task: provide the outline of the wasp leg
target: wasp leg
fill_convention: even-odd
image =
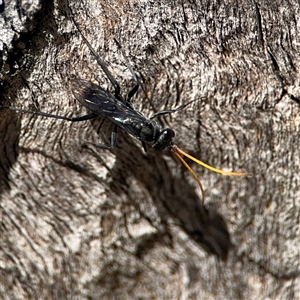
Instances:
[[[124,52],[119,42],[115,39],[114,40],[121,52],[123,57],[125,58],[127,65],[127,67],[132,75],[133,78],[135,82],[135,86],[131,89],[127,95],[126,99],[125,101],[128,106],[132,108],[132,106],[130,103],[131,98],[135,95],[138,90],[139,86],[139,82],[137,77],[130,64],[127,57]]]
[[[121,89],[119,84],[107,67],[101,57],[98,55],[89,42],[82,33],[77,23],[73,17],[73,21],[76,27],[89,49],[96,59],[98,64],[102,69],[114,87],[115,89],[115,96],[118,100],[119,99],[124,102],[120,94]]]
[[[192,100],[194,101],[191,101],[186,104],[184,104],[174,109],[170,110],[163,111],[155,113],[154,115],[149,118],[152,119],[166,114],[170,114],[178,111],[183,109],[190,104],[196,100]]]
[[[13,111],[30,114],[41,116],[58,119],[65,120],[73,122],[78,122],[88,120],[94,118],[98,116],[97,114],[93,113],[79,117],[70,118],[68,117],[51,114],[37,111],[24,110],[22,109],[14,108],[6,106],[1,107],[0,105],[0,109],[2,108],[6,108],[11,110]]]
[[[95,118],[99,115],[93,113],[79,117],[70,118],[70,121],[75,122],[83,121]]]
[[[131,103],[131,101],[130,101],[133,96],[135,95],[138,90],[139,86],[139,83],[137,83],[129,92],[127,95],[126,100],[126,104]]]
[[[147,149],[146,144],[143,140],[142,142],[142,146],[145,153],[147,153]]]

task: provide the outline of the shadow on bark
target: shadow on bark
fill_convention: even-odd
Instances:
[[[181,178],[177,177],[171,175],[171,171],[162,156],[164,154],[153,151],[150,147],[146,156],[143,152],[142,148],[135,145],[122,133],[122,140],[126,139],[121,149],[120,144],[114,152],[118,158],[112,170],[111,169],[113,180],[110,187],[117,195],[120,191],[120,187],[126,190],[130,199],[130,178],[134,177],[141,185],[141,188],[146,188],[151,197],[150,201],[153,201],[164,227],[160,231],[162,235],[167,235],[172,242],[172,238],[165,220],[171,216],[175,224],[179,225],[194,241],[202,246],[207,252],[215,255],[224,260],[232,247],[228,230],[225,220],[219,213],[207,209],[205,205],[201,205],[201,200],[195,192],[195,187],[190,185],[185,177]],[[155,243],[152,236],[149,241],[145,239],[145,244],[139,246],[139,254],[146,252],[153,247]],[[134,199],[136,208],[140,211],[139,203],[148,200],[142,199]],[[164,241],[159,237],[154,237],[159,241]],[[184,176],[191,176],[187,171]],[[156,220],[149,220],[153,225]],[[143,212],[147,216],[147,212]]]

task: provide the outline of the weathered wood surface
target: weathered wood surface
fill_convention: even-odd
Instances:
[[[125,61],[113,40],[117,38],[141,82],[141,88],[134,100],[135,107],[147,115],[195,100],[187,109],[163,118],[163,123],[176,131],[176,144],[206,162],[219,167],[252,172],[252,178],[233,178],[221,176],[193,165],[206,190],[207,200],[203,208],[199,207],[199,191],[191,176],[170,153],[158,154],[151,149],[145,155],[139,142],[120,131],[118,146],[114,151],[102,151],[87,143],[109,142],[111,126],[101,120],[72,123],[0,110],[1,233],[0,237],[1,271],[1,299],[300,299],[299,263],[300,159],[299,151],[300,101],[299,79],[300,39],[299,3],[295,1],[244,1],[223,3],[216,1],[91,1],[87,0],[55,3],[27,1],[3,3],[0,21],[1,51],[1,104],[70,116],[82,115],[87,112],[74,99],[69,79],[72,75],[98,82],[106,88],[112,89],[74,26],[71,16],[79,23],[83,33],[101,55],[120,82],[124,93],[134,85]]]

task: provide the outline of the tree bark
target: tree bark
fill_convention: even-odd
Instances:
[[[149,146],[146,154],[139,141],[119,129],[117,148],[111,151],[100,150],[95,145],[109,142],[112,125],[100,118],[76,123],[20,113],[4,108],[0,109],[0,177],[1,233],[0,238],[2,299],[300,299],[299,232],[300,197],[299,156],[300,99],[299,84],[299,3],[295,1],[245,1],[224,3],[216,1],[71,1],[2,3],[1,38],[1,105],[46,112],[63,116],[79,116],[89,113],[74,98],[70,79],[75,76],[98,84],[113,93],[113,88],[87,47],[75,26],[73,19],[120,83],[124,96],[135,84],[127,67],[129,63],[138,76],[141,86],[133,102],[135,108],[147,116],[193,101],[189,106],[175,113],[160,118],[160,123],[176,131],[175,144],[204,161],[219,168],[251,172],[251,177],[228,177],[213,173],[189,162],[200,178],[205,189],[206,201],[202,206],[199,188],[189,173],[170,152],[158,153]],[[121,44],[121,51],[114,40]]]

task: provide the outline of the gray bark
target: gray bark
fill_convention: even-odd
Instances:
[[[299,74],[300,69],[299,8],[298,1],[244,1],[223,3],[216,1],[137,1],[88,0],[64,2],[3,2],[1,24],[1,105],[77,117],[88,112],[73,99],[71,76],[87,79],[113,91],[112,87],[95,61],[74,25],[72,17],[77,21],[83,33],[110,68],[122,86],[122,93],[126,94],[134,84],[125,58],[114,42],[116,37],[141,83],[141,88],[133,102],[136,108],[149,116],[158,111],[173,108],[194,100],[186,109],[162,118],[163,124],[176,132],[175,144],[213,166],[252,173],[252,177],[244,178],[227,177],[211,172],[191,163],[205,188],[206,202],[202,207],[200,192],[191,175],[169,152],[156,153],[150,146],[146,155],[139,142],[125,132],[119,131],[118,145],[114,151],[99,150],[93,144],[109,143],[111,124],[98,120],[75,123],[18,113],[5,109],[0,109],[0,199],[1,225],[0,246],[1,260],[1,299],[296,299],[300,299],[299,234],[300,190],[299,167],[299,113],[300,109]]]

